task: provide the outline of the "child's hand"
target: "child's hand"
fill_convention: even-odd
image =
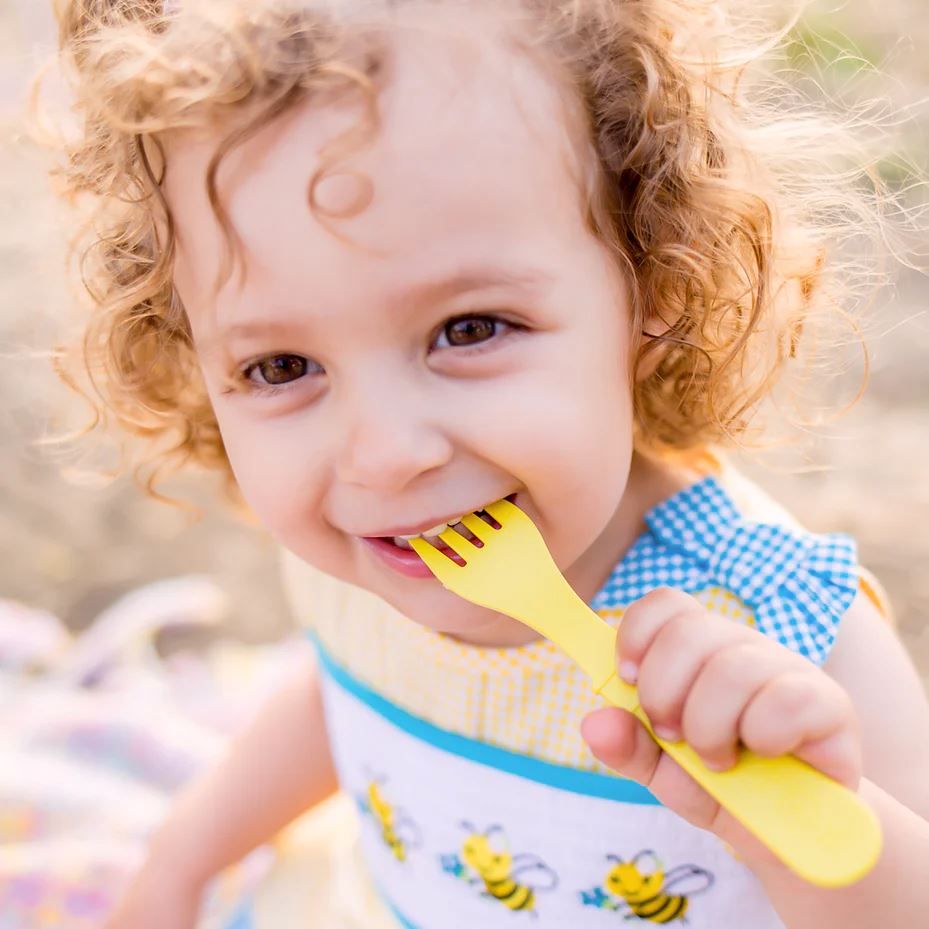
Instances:
[[[735,762],[739,742],[764,757],[793,754],[854,790],[859,783],[862,763],[857,718],[851,699],[840,686],[816,666],[754,630],[709,613],[691,596],[666,587],[651,592],[626,610],[617,635],[617,665],[621,677],[638,686],[640,702],[657,734],[668,741],[684,739],[711,768],[726,769]],[[587,715],[581,732],[596,756],[604,763],[648,787],[663,804],[697,826],[708,829],[739,848],[756,842],[652,740],[638,720],[627,712],[608,707]]]

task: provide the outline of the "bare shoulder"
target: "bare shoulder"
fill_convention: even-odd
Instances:
[[[851,697],[859,717],[863,742],[865,775],[923,817],[929,818],[929,702],[916,669],[892,626],[863,587],[841,621],[837,638],[824,670],[844,687]]]

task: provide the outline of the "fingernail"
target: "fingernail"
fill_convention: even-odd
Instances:
[[[728,770],[732,765],[724,762],[712,761],[704,759],[704,763],[706,767],[715,772],[723,772]]]
[[[619,664],[619,673],[621,678],[626,682],[630,684],[635,684],[637,681],[638,671],[638,667],[634,662],[624,661]]]
[[[654,729],[655,734],[664,741],[671,743],[675,743],[680,741],[681,735],[675,730],[656,726]]]

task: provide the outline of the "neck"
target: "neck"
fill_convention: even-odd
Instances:
[[[578,560],[565,571],[565,577],[581,598],[589,602],[603,586],[618,563],[646,530],[645,515],[653,508],[700,478],[699,474],[682,466],[655,462],[634,453],[626,487],[618,506],[606,527],[596,540]]]

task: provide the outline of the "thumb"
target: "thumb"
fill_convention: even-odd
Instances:
[[[749,860],[774,861],[772,853],[692,779],[670,756],[664,752],[637,718],[628,712],[611,706],[593,711],[582,720],[581,733],[597,759],[624,776],[642,784],[666,807],[697,827],[711,831]]]
[[[609,707],[594,711],[586,716],[581,724],[581,733],[596,758],[626,777],[634,780],[646,787],[665,806],[700,828],[718,831],[721,825],[719,804],[707,793],[668,755],[664,752],[637,718],[623,709]],[[732,819],[723,813],[723,820]]]
[[[612,706],[590,712],[581,722],[581,734],[598,760],[627,777],[649,788],[662,754],[660,748],[637,718],[627,711]]]

